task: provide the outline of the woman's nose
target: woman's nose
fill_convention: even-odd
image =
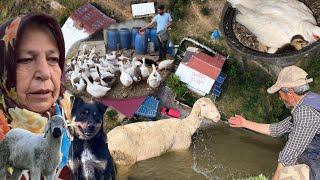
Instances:
[[[39,55],[37,59],[37,63],[35,63],[36,68],[35,66],[34,68],[36,69],[36,78],[41,80],[45,80],[49,79],[51,74],[50,71],[50,67],[47,60],[45,55]]]

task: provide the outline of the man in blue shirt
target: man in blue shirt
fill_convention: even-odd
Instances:
[[[142,28],[141,28],[139,32],[143,32],[146,29],[152,27],[156,22],[157,24],[157,33],[162,30],[163,30],[167,31],[170,26],[171,28],[172,24],[172,19],[169,13],[164,13],[164,7],[163,5],[159,5],[157,9],[158,13],[149,24]],[[159,54],[159,61],[162,61],[165,57],[166,59],[166,47],[167,41],[165,41],[161,42],[158,36]]]

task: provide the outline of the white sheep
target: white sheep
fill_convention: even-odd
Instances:
[[[0,180],[5,180],[6,178],[7,170],[9,166],[13,167],[13,173],[10,179],[20,179],[23,170],[30,170],[31,180],[40,180],[41,174],[45,177],[46,180],[53,180],[54,178],[56,169],[61,161],[62,156],[61,151],[61,146],[62,136],[63,132],[66,127],[65,119],[63,117],[55,115],[57,116],[52,116],[46,125],[44,134],[35,134],[29,131],[23,129],[17,128],[12,129],[5,135],[3,139],[0,143]]]
[[[213,102],[208,98],[201,98],[195,102],[191,113],[186,119],[180,119],[172,118],[158,121],[140,122],[117,127],[110,131],[107,135],[109,150],[116,164],[121,165],[131,165],[138,161],[139,161],[159,156],[167,152],[177,150],[188,149],[191,143],[191,137],[196,132],[200,125],[203,117],[210,119],[217,123],[220,119],[220,114]]]

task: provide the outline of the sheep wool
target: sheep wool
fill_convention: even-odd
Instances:
[[[121,165],[131,165],[138,161],[139,161],[159,156],[167,152],[184,149],[188,149],[191,143],[191,137],[199,127],[203,118],[207,118],[217,122],[220,120],[220,114],[213,102],[208,98],[201,98],[195,102],[191,113],[186,119],[180,119],[172,118],[158,121],[140,122],[116,127],[107,134],[108,138],[108,143],[110,152],[116,164]]]

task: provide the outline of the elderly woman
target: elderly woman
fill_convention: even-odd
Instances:
[[[70,108],[71,110],[70,96],[62,93],[61,88],[61,83],[65,61],[64,53],[65,53],[63,36],[60,27],[54,18],[45,14],[39,13],[32,13],[30,14],[16,17],[3,24],[0,28],[0,141],[7,132],[12,128],[22,128],[35,133],[42,133],[49,116],[59,114],[70,120]],[[64,132],[62,143],[63,160],[59,166],[60,170],[66,165],[70,143]]]

